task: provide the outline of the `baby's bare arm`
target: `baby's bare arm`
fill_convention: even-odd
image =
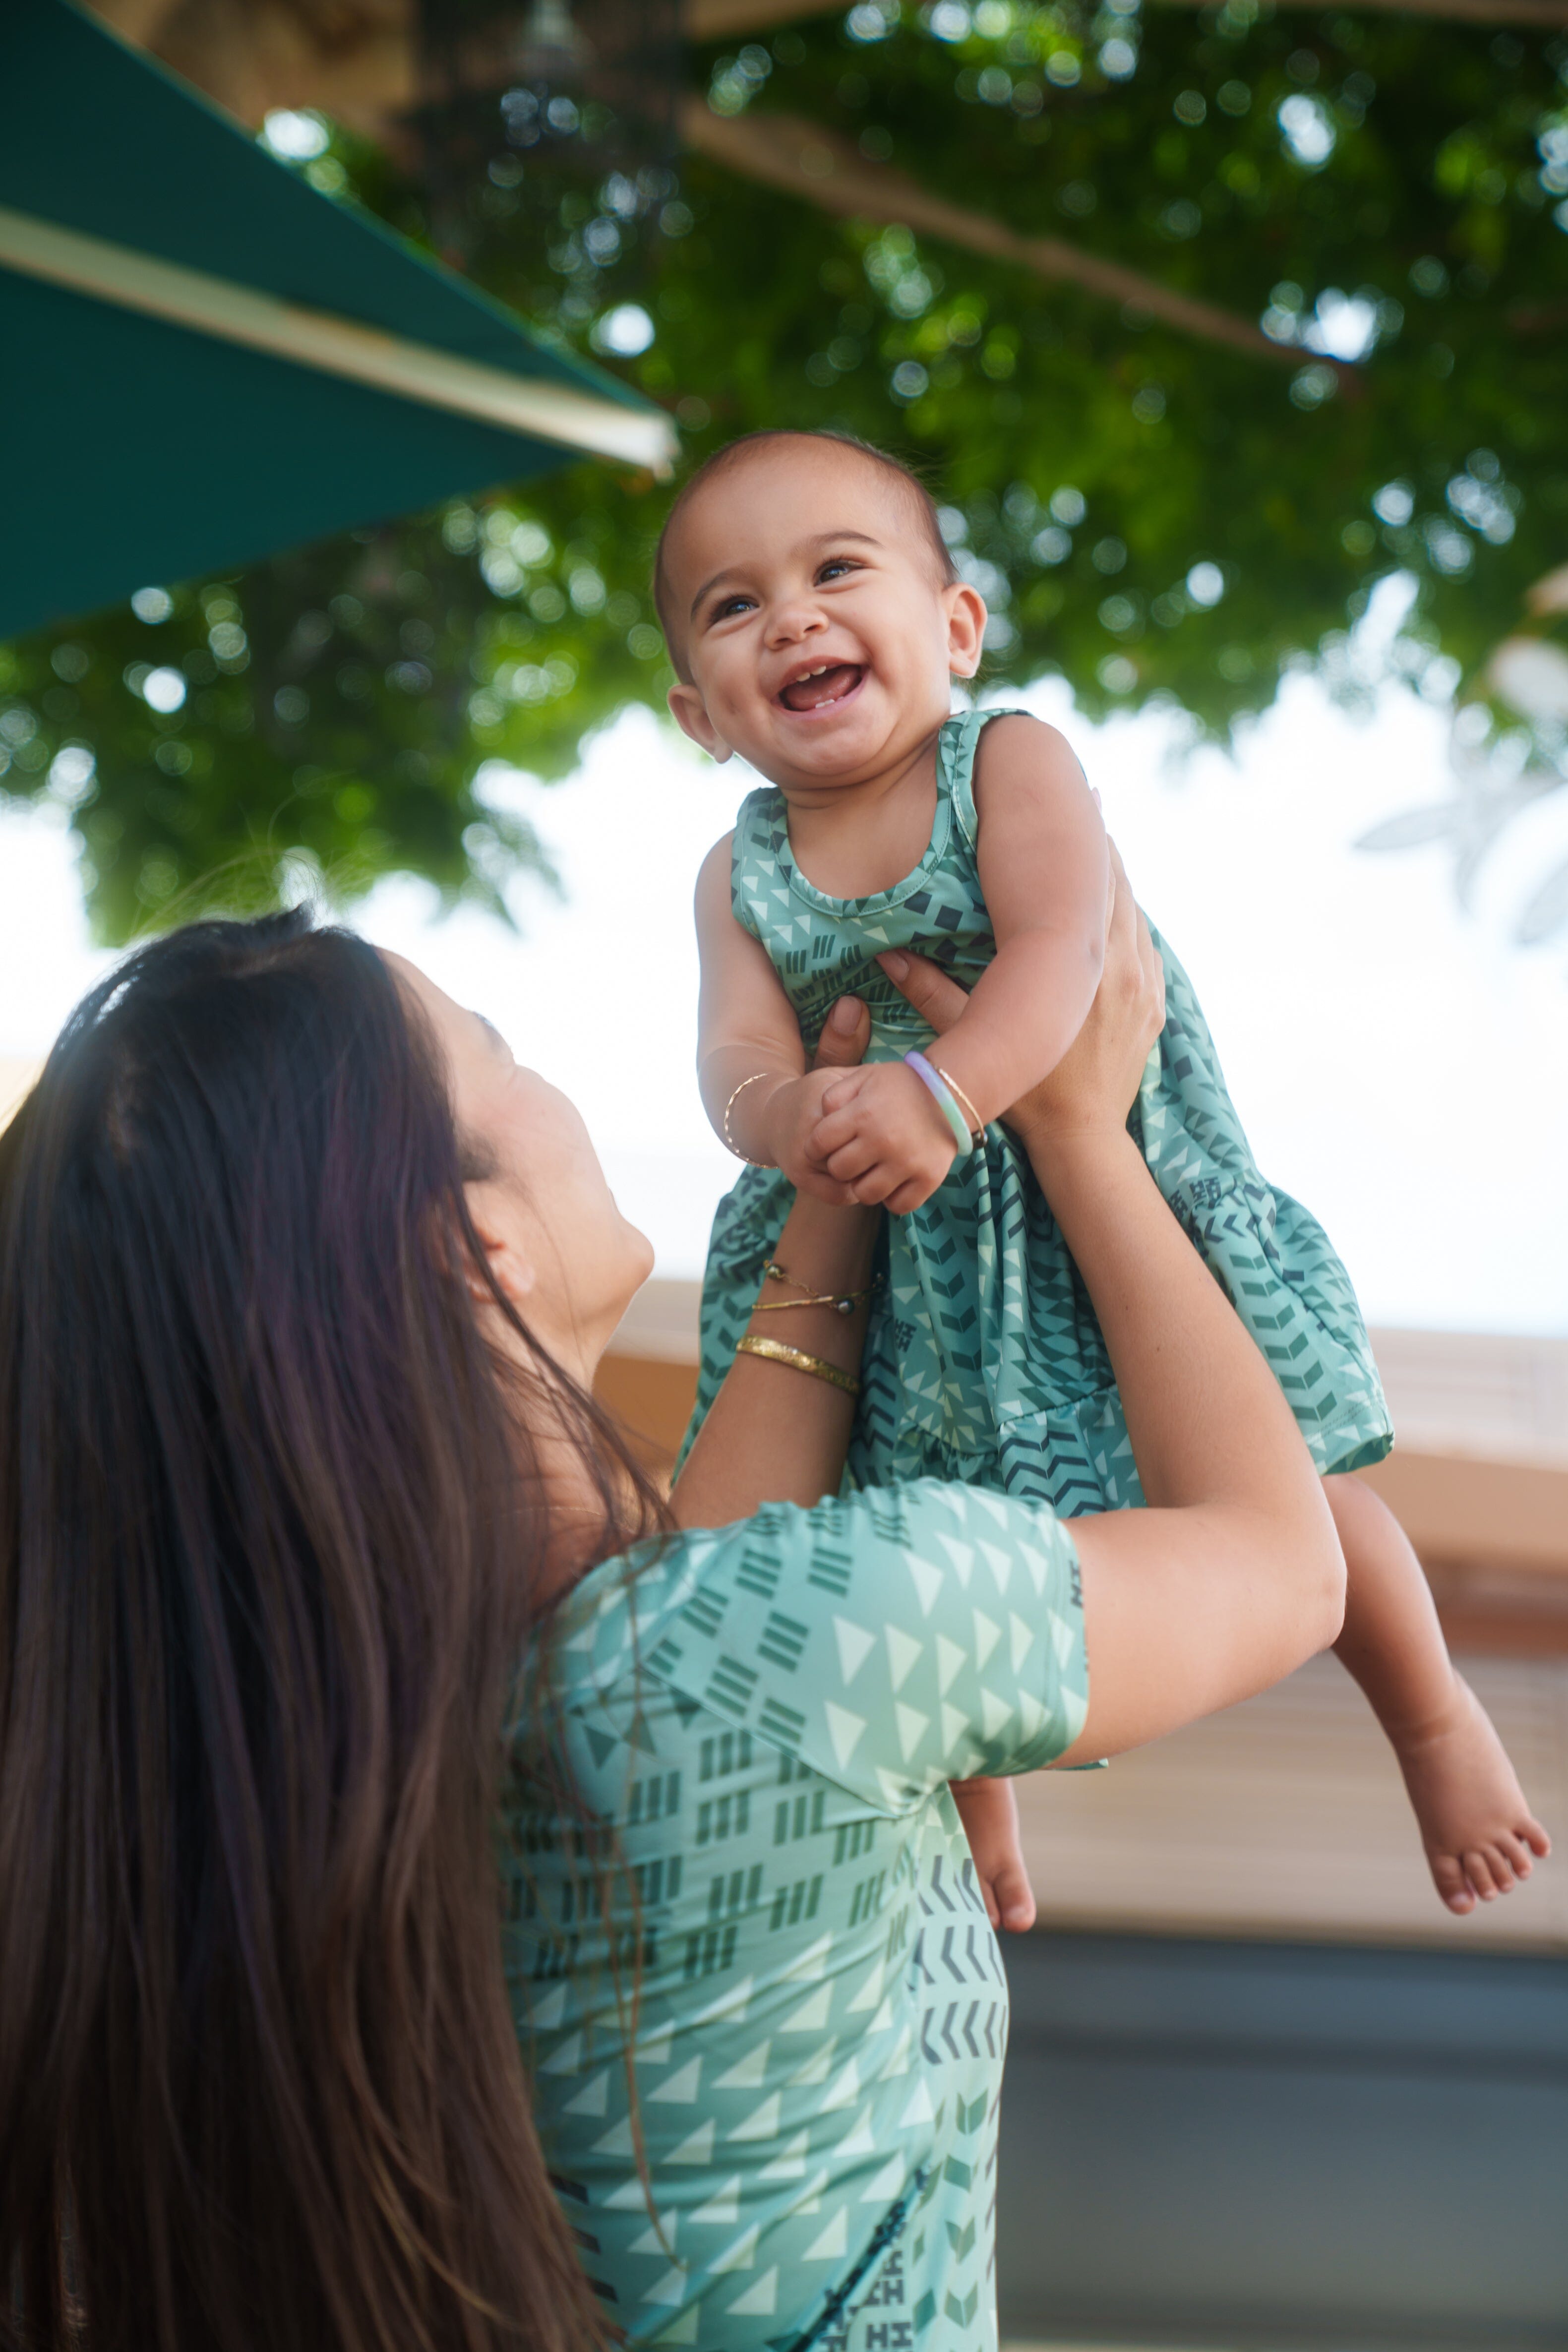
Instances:
[[[700,966],[698,1071],[700,1090],[711,1124],[729,1148],[756,1163],[779,1167],[796,1186],[837,1207],[849,1204],[849,1189],[829,1178],[806,1147],[819,1120],[823,1094],[846,1073],[831,1066],[807,1074],[805,1053],[795,1013],[763,948],[736,921],[730,900],[731,836],[724,837],[707,856],[699,876],[695,903]]]
[[[1099,808],[1068,743],[1057,730],[1023,715],[991,721],[982,739],[976,773],[979,875],[997,941],[997,956],[975,986],[963,1017],[942,1039],[941,1063],[988,1123],[1055,1067],[1079,1033],[1095,996],[1103,965],[1110,871],[1108,841]]]
[[[727,1142],[742,1142],[748,1156],[763,1160],[761,1113],[771,1094],[805,1071],[805,1055],[795,1017],[764,949],[735,919],[730,895],[731,835],[724,836],[705,859],[697,882],[695,910],[700,968],[698,1076],[704,1107],[716,1131],[723,1138],[724,1111],[736,1087],[754,1076],[759,1078],[734,1105]]]

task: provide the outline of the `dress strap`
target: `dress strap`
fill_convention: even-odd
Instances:
[[[972,853],[977,842],[977,817],[973,793],[973,770],[981,736],[988,722],[1004,716],[1030,715],[1020,710],[988,707],[953,715],[943,724],[938,738],[938,790],[947,796],[958,826]]]
[[[787,811],[782,795],[775,788],[764,786],[749,793],[738,812],[731,839],[731,908],[737,920],[752,937],[762,938],[760,910],[770,882],[777,882],[780,845],[787,842]]]

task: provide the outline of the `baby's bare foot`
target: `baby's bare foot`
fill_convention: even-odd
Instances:
[[[1473,1910],[1478,1900],[1489,1903],[1531,1875],[1534,1860],[1548,1856],[1552,1841],[1531,1811],[1510,1763],[1490,1720],[1467,1684],[1456,1673],[1454,1706],[1443,1719],[1394,1744],[1437,1892],[1449,1909],[1461,1916]]]
[[[983,1867],[979,1873],[987,1910],[992,1925],[1014,1932],[1026,1932],[1034,1927],[1037,1913],[1035,1894],[1020,1860],[1010,1859],[988,1876]]]

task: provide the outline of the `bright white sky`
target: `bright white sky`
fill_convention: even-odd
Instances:
[[[1404,691],[1387,693],[1371,722],[1352,722],[1307,680],[1294,680],[1233,762],[1215,753],[1170,768],[1171,722],[1153,715],[1089,728],[1054,685],[1026,698],[1069,734],[1097,785],[1141,898],[1192,972],[1264,1173],[1312,1206],[1343,1255],[1373,1323],[1568,1335],[1568,1226],[1562,1176],[1568,1155],[1568,979],[1560,952],[1525,954],[1506,945],[1506,922],[1530,881],[1568,847],[1568,793],[1523,819],[1505,839],[1469,916],[1457,910],[1444,851],[1373,857],[1353,852],[1353,839],[1383,816],[1444,794],[1447,720]],[[519,1053],[564,1087],[582,1106],[626,1208],[653,1236],[662,1275],[700,1273],[710,1212],[733,1167],[708,1130],[692,1076],[696,969],[689,902],[697,865],[752,780],[736,768],[717,772],[645,712],[632,712],[595,744],[575,778],[549,789],[520,776],[507,784],[552,848],[567,889],[563,905],[525,883],[514,894],[521,938],[474,911],[435,921],[431,892],[413,882],[384,885],[356,918],[369,937],[410,954],[454,994],[490,1014]],[[88,944],[63,819],[13,812],[0,817],[0,1056],[37,1056],[106,960]]]

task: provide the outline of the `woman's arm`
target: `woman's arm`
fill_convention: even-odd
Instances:
[[[811,1506],[839,1489],[856,1404],[852,1391],[786,1364],[739,1353],[698,1434],[671,1493],[675,1517],[685,1527],[725,1526],[773,1500]],[[875,1209],[834,1207],[803,1192],[796,1197],[773,1255],[789,1283],[763,1280],[747,1334],[785,1343],[853,1378],[858,1374],[867,1323],[868,1297],[860,1295],[850,1315],[839,1314],[836,1306],[780,1306],[800,1290],[834,1298],[868,1292],[879,1214]],[[843,998],[832,1008],[815,1065],[825,1078],[858,1062],[869,1036],[869,1017],[858,999]]]
[[[1149,1508],[1082,1518],[1072,1528],[1082,1570],[1091,1696],[1085,1728],[1059,1761],[1068,1765],[1135,1747],[1268,1685],[1336,1638],[1343,1608],[1343,1563],[1320,1483],[1274,1377],[1166,1205],[1124,1123],[1163,1010],[1159,960],[1114,854],[1115,888],[1104,981],[1077,1042],[1048,1080],[1015,1110],[1014,1120],[1093,1301],[1110,1351]],[[953,1024],[964,1001],[951,981],[906,957],[884,957],[884,968],[940,1033]]]

